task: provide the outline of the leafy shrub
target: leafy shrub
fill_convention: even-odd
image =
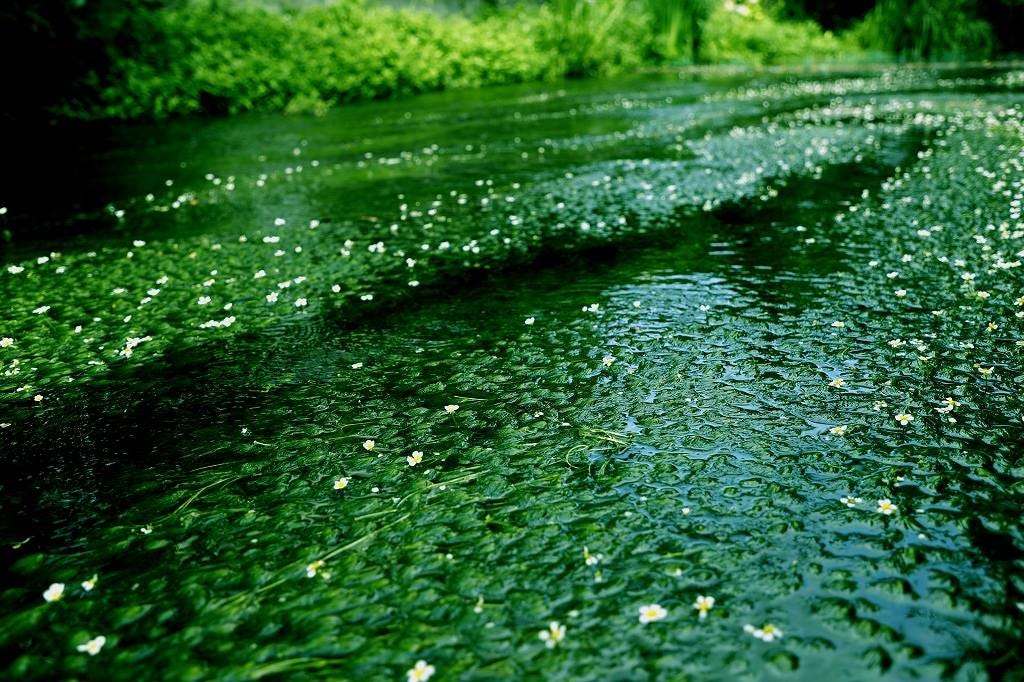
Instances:
[[[826,60],[836,58],[845,53],[843,43],[829,32],[823,32],[815,22],[779,22],[764,11],[758,3],[738,4],[727,2],[716,9],[709,18],[704,29],[702,58],[710,63],[739,63],[757,65],[772,65]]]
[[[885,51],[911,59],[947,59],[984,58],[992,53],[995,42],[991,26],[975,14],[977,3],[973,0],[881,0],[853,31],[853,36],[863,47]]]

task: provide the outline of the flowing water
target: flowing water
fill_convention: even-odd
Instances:
[[[622,81],[499,89],[348,108],[321,118],[253,117],[77,131],[27,166],[6,197],[0,357],[0,444],[3,454],[0,642],[6,679],[250,679],[401,680],[421,660],[442,680],[1023,679],[1024,587],[1023,333],[1024,71],[905,68],[844,75],[649,76]]]

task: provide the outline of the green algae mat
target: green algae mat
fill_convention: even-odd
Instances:
[[[909,67],[842,75],[652,76],[614,82],[502,89],[349,108],[322,118],[246,117],[97,131],[41,176],[23,176],[0,217],[9,236],[0,273],[1,633],[3,679],[132,680],[1024,680],[1024,399],[1024,72],[1009,67],[961,71]]]

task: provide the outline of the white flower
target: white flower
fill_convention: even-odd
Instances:
[[[266,295],[266,299],[268,303],[273,303],[277,301],[279,296],[278,292],[274,291]]]
[[[406,458],[408,463],[410,467],[418,464],[422,462],[423,456],[423,451],[413,451],[411,455]]]
[[[715,601],[714,597],[701,595],[697,597],[693,605],[694,609],[698,610],[700,619],[703,619],[707,617],[707,613],[714,605]]]
[[[10,337],[4,337],[0,339],[0,348],[6,348],[14,345],[14,339]]]
[[[87,653],[92,656],[98,655],[106,642],[106,636],[98,636],[76,647],[79,652]]]
[[[47,312],[52,308],[48,305],[44,305],[37,308],[32,311],[35,314],[43,314]]]
[[[152,534],[153,530],[151,526],[147,526],[139,529],[139,530],[142,534],[147,535]]]
[[[423,660],[419,660],[412,669],[407,671],[407,682],[425,682],[431,678],[435,672],[435,667]]]
[[[343,490],[348,486],[349,482],[349,478],[345,477],[340,477],[334,482],[333,487],[336,490]]]
[[[18,274],[24,271],[25,268],[21,266],[12,265],[7,268],[10,274]]]
[[[565,626],[556,621],[551,621],[549,625],[548,629],[540,631],[538,636],[545,644],[549,648],[554,648],[564,640],[566,630]]]
[[[766,624],[760,628],[756,628],[752,625],[748,624],[744,626],[744,631],[758,639],[766,642],[770,642],[783,636],[782,631],[772,624]]]
[[[896,506],[888,499],[880,499],[877,503],[878,505],[877,512],[887,516],[893,514],[896,510]]]
[[[832,435],[841,436],[845,435],[848,427],[844,425],[836,426],[829,429],[829,431]]]
[[[364,364],[361,362],[356,362],[351,365],[352,370],[353,369],[359,369],[363,368]]]
[[[319,570],[325,565],[325,561],[321,560],[317,560],[307,565],[306,570],[306,574],[308,578],[312,578],[316,576]]]
[[[639,622],[642,624],[646,624],[662,620],[667,617],[667,610],[657,604],[652,604],[639,607]]]
[[[604,366],[609,367],[616,361],[616,357],[609,355],[602,357],[602,362]]]
[[[456,404],[449,404],[444,407],[444,411],[449,414],[453,414],[455,412],[460,409],[460,406]]]
[[[898,422],[903,426],[905,426],[915,419],[912,414],[902,413],[895,415],[894,419]]]
[[[95,587],[98,580],[98,576],[94,574],[91,578],[86,580],[81,583],[81,586],[84,591],[91,591]]]
[[[862,498],[851,496],[845,496],[840,498],[841,503],[851,508],[863,502]]]
[[[204,305],[209,304],[212,300],[210,296],[200,296],[197,301],[198,306],[199,305]]]
[[[56,602],[63,598],[65,587],[64,583],[52,583],[43,594],[44,600],[47,602]]]
[[[525,319],[524,323],[526,326],[530,326],[534,325],[535,321],[535,317],[529,317]]]
[[[845,381],[841,378],[837,378],[829,382],[829,386],[839,388],[845,385]]]
[[[307,299],[305,298],[299,298],[295,300],[294,305],[296,307],[305,307],[307,304]]]
[[[375,441],[371,439],[366,439],[362,444],[363,448],[368,451],[372,451],[375,447]]]
[[[40,395],[42,394],[38,394],[33,397],[34,402],[41,402],[44,400],[44,396]]]

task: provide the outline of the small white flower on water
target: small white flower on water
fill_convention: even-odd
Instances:
[[[199,305],[204,305],[209,304],[212,300],[210,296],[200,296],[197,301],[198,306]]]
[[[901,298],[906,296],[907,292],[907,290],[903,289],[898,289],[894,291],[895,296]]]
[[[362,444],[363,448],[368,451],[372,451],[375,447],[375,441],[371,439],[366,439]]]
[[[351,365],[352,370],[353,369],[359,369],[363,368],[364,364],[361,362],[356,362]]]
[[[840,426],[836,426],[829,429],[829,433],[836,436],[841,436],[845,435],[846,431],[847,431],[848,427],[844,425]]]
[[[903,426],[905,426],[915,419],[912,414],[902,413],[895,415],[894,419],[898,422]]]
[[[139,529],[139,530],[143,535],[147,535],[152,534],[153,530],[151,526],[147,526]]]
[[[299,298],[295,300],[294,305],[296,307],[305,307],[307,304],[307,299],[305,298]]]
[[[599,554],[593,554],[589,551],[588,547],[584,546],[583,551],[585,563],[588,566],[593,566],[598,564],[603,559],[603,555]]]
[[[422,462],[423,456],[423,451],[413,451],[411,455],[406,458],[408,463],[410,467],[418,464]]]
[[[91,639],[85,643],[77,646],[77,650],[83,653],[87,653],[92,656],[98,655],[107,641],[105,636],[98,636]]]
[[[896,510],[896,506],[888,499],[881,499],[877,501],[877,512],[887,516],[892,515]]]
[[[700,595],[696,599],[692,607],[699,612],[699,617],[702,619],[706,618],[708,613],[714,605],[715,602],[715,598],[711,596],[707,596]]]
[[[43,597],[46,602],[56,602],[63,598],[65,587],[64,583],[52,583],[43,593]]]
[[[525,319],[524,323],[526,326],[530,326],[534,325],[535,321],[536,321],[534,317],[529,317]]]
[[[456,404],[449,404],[444,407],[444,411],[449,414],[452,414],[460,409],[460,406]]]
[[[24,271],[25,268],[21,266],[11,265],[7,269],[10,274],[18,274]]]
[[[841,503],[842,503],[848,507],[852,508],[858,504],[863,502],[862,498],[850,496],[845,496],[840,498]]]
[[[94,574],[91,578],[81,582],[81,586],[84,591],[90,591],[94,589],[96,585],[98,580],[98,576]]]
[[[343,490],[348,486],[349,482],[349,478],[345,477],[341,477],[334,481],[333,489],[338,490]]]
[[[609,355],[602,357],[602,362],[604,366],[609,367],[616,361],[616,357]]]
[[[538,636],[545,644],[547,648],[554,648],[560,644],[565,638],[566,627],[555,620],[549,623],[548,629],[540,631]]]
[[[837,378],[829,382],[829,386],[839,388],[845,385],[845,381],[841,378]]]
[[[44,396],[40,394],[38,394],[33,397],[34,402],[41,402],[44,400]]]
[[[831,324],[832,327],[837,328],[843,328],[846,326],[844,321],[833,321]]]
[[[307,565],[306,570],[306,574],[308,578],[312,578],[316,576],[319,570],[325,565],[325,561],[321,560],[317,560]]]
[[[435,667],[423,660],[419,660],[412,669],[407,671],[407,682],[425,682],[431,678],[435,672]]]
[[[279,296],[278,292],[275,291],[268,294],[265,297],[268,303],[273,303],[277,301]]]
[[[43,314],[47,312],[52,308],[48,305],[44,305],[37,308],[32,311],[35,314]]]
[[[766,642],[770,642],[783,636],[782,631],[772,624],[766,624],[760,628],[756,628],[750,624],[744,625],[744,631],[758,639]]]
[[[646,624],[662,620],[667,617],[668,611],[658,604],[651,604],[639,607],[639,617],[638,619],[641,624]]]
[[[6,348],[14,345],[14,339],[10,337],[4,337],[0,339],[0,348]]]
[[[335,285],[332,285],[331,290],[333,293],[340,293],[341,290],[341,286],[337,284],[333,284]]]

